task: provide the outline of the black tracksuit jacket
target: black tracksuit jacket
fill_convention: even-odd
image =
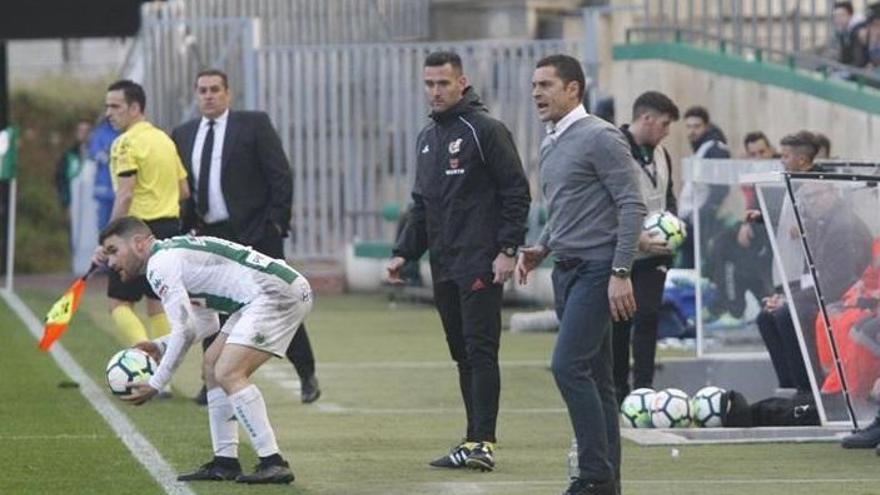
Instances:
[[[433,281],[438,283],[491,273],[493,260],[503,248],[520,246],[524,241],[530,199],[529,186],[511,134],[504,124],[490,116],[473,89],[467,87],[461,101],[445,111],[431,114],[431,121],[417,137],[417,168],[412,197],[414,203],[406,224],[401,231],[393,253],[408,260],[416,260],[429,250]]]

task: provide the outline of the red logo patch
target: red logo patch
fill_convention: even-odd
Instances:
[[[486,285],[480,278],[476,278],[471,287],[471,291],[478,291],[486,289]]]

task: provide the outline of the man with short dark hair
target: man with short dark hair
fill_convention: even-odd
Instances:
[[[638,178],[638,170],[625,136],[614,126],[586,112],[581,102],[586,80],[580,64],[575,58],[565,55],[552,55],[539,61],[532,77],[532,94],[539,118],[547,124],[547,135],[540,149],[541,185],[548,212],[548,220],[536,245],[522,249],[516,266],[520,283],[526,284],[529,272],[538,267],[550,252],[554,252],[553,286],[560,325],[551,365],[555,380],[568,409],[577,442],[579,472],[564,493],[568,495],[613,495],[618,492],[620,480],[620,435],[612,366],[612,321],[630,320],[637,310],[630,275],[646,208]],[[663,125],[658,125],[657,134],[663,134]]]
[[[686,182],[681,191],[679,204],[680,216],[687,225],[689,232],[694,232],[693,211],[699,208],[701,253],[707,254],[709,240],[719,232],[718,210],[730,190],[727,186],[715,184],[699,184],[696,188],[693,182]],[[730,155],[724,134],[710,119],[708,111],[704,107],[695,106],[688,109],[684,115],[686,134],[694,153],[692,158],[703,159],[728,159]],[[695,259],[694,236],[688,236],[682,247],[683,265],[694,266]]]
[[[834,31],[833,43],[837,49],[837,58],[840,63],[857,67],[864,67],[868,61],[867,45],[862,39],[860,32],[866,29],[865,17],[856,15],[851,1],[836,1],[833,6],[832,16]]]
[[[110,157],[110,168],[115,197],[111,214],[111,220],[133,215],[147,224],[156,238],[161,239],[180,234],[180,202],[189,196],[187,177],[173,143],[165,133],[148,122],[145,117],[146,97],[142,86],[130,80],[119,80],[108,87],[105,99],[105,115],[114,129],[123,133],[113,141]],[[146,296],[151,337],[166,335],[170,329],[161,305],[144,277],[136,277],[123,282],[115,272],[110,272],[107,291],[110,302],[111,317],[122,341],[128,345],[147,339],[147,329],[133,310],[133,304]],[[92,258],[97,264],[105,261],[100,245]]]
[[[100,243],[110,268],[124,280],[146,277],[168,313],[172,331],[166,337],[136,345],[159,361],[159,365],[147,382],[132,384],[132,393],[121,398],[136,406],[146,403],[168,384],[193,343],[213,333],[219,335],[204,355],[203,376],[215,396],[208,414],[213,458],[194,472],[180,475],[178,481],[234,481],[249,484],[288,484],[294,481],[294,474],[281,454],[267,414],[267,406],[259,389],[251,380],[252,374],[270,358],[283,356],[295,331],[310,311],[313,303],[311,287],[306,279],[282,260],[268,257],[247,246],[212,237],[176,236],[166,240],[157,240],[144,223],[133,217],[122,217],[111,222],[101,234]],[[260,460],[254,474],[243,474],[238,457],[238,426],[245,430]],[[218,313],[230,315],[219,329]]]
[[[466,437],[449,454],[429,463],[433,467],[452,468],[468,467],[485,471],[493,470],[500,384],[498,355],[501,327],[502,286],[513,273],[517,249],[523,243],[530,200],[529,187],[511,134],[503,123],[491,117],[463,73],[461,59],[453,52],[434,52],[426,58],[423,70],[424,90],[431,109],[431,121],[418,135],[416,176],[412,192],[413,205],[386,267],[389,281],[400,283],[400,271],[407,260],[418,260],[429,250],[435,302],[442,322],[450,352],[458,367],[459,382],[467,419]]]
[[[747,158],[760,159],[771,159],[779,157],[766,135],[761,131],[754,131],[746,134],[744,140],[744,146]]]
[[[643,230],[640,235],[636,257],[632,267],[631,277],[637,310],[634,318],[615,322],[613,327],[614,377],[618,403],[630,393],[630,343],[632,347],[633,367],[632,388],[651,388],[653,383],[658,321],[659,313],[667,271],[672,266],[673,252],[667,245],[666,240],[653,237]],[[679,119],[679,108],[664,94],[654,91],[649,91],[640,95],[634,102],[632,123],[621,126],[621,130],[629,143],[631,152],[640,168],[639,182],[649,215],[666,211],[677,214],[677,204],[673,190],[672,173],[672,159],[668,152],[660,143],[668,134],[671,123]]]
[[[232,94],[226,73],[215,68],[198,72],[194,84],[195,96],[201,116],[178,126],[172,132],[172,137],[191,180],[191,188],[197,193],[188,201],[184,226],[199,233],[253,246],[255,250],[277,259],[285,259],[283,243],[289,229],[293,186],[288,162],[279,137],[266,112],[230,110]],[[295,333],[286,355],[294,366],[301,384],[301,401],[308,404],[317,400],[321,393],[315,371],[315,359],[306,330],[303,324]],[[199,404],[209,405],[208,391],[204,386],[196,399]],[[206,351],[215,337],[210,336],[202,344]]]

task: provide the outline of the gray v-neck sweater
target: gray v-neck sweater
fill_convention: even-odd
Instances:
[[[637,243],[646,209],[638,181],[637,166],[624,135],[612,125],[592,115],[572,123],[557,139],[547,136],[541,146],[540,174],[543,197],[548,210],[548,220],[538,242],[549,249],[557,260],[577,259],[586,260],[613,260],[612,267],[631,267],[637,248]]]

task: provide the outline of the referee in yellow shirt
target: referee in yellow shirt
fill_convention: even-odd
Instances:
[[[161,130],[145,120],[145,93],[140,85],[129,80],[121,80],[109,85],[105,100],[105,114],[112,126],[123,133],[113,143],[111,150],[110,168],[115,194],[111,220],[127,216],[137,217],[147,223],[157,240],[180,234],[180,201],[190,197],[185,172],[173,141]],[[124,283],[116,272],[111,270],[108,285],[111,316],[124,344],[129,345],[167,334],[170,328],[160,302],[144,276]],[[132,308],[143,296],[147,296],[147,312],[150,322],[150,335]],[[106,261],[99,245],[95,255],[95,261],[101,263]]]

